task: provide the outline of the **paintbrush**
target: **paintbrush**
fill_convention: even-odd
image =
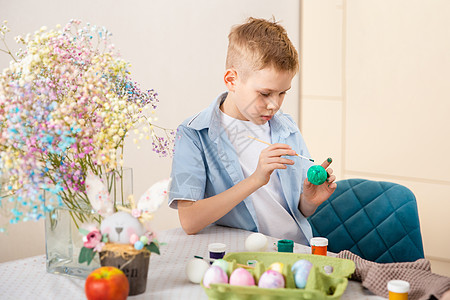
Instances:
[[[201,259],[207,261],[211,263],[215,261],[216,261],[216,259],[212,259],[204,258],[200,256],[195,255],[194,258]],[[256,267],[247,265],[236,263],[237,266],[240,267],[248,269],[253,269]]]
[[[268,145],[273,145],[269,143],[254,137],[250,136],[247,136],[252,139]],[[314,160],[310,158],[297,154],[296,154],[297,156],[302,158],[305,159],[310,160],[308,161],[314,162]]]

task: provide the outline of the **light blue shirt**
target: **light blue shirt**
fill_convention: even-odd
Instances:
[[[186,120],[178,127],[175,143],[175,151],[172,164],[171,181],[169,192],[169,207],[177,208],[177,200],[190,200],[194,201],[212,197],[225,191],[244,179],[244,177],[237,154],[225,131],[221,126],[219,106],[225,99],[228,93],[223,93],[207,108],[193,117]],[[312,237],[311,226],[298,209],[301,192],[308,168],[312,165],[311,161],[294,156],[288,158],[294,160],[294,165],[288,165],[286,169],[276,170],[280,180],[284,196],[291,214],[305,236],[299,238],[302,244],[309,245],[309,241]],[[310,156],[303,138],[296,124],[290,116],[278,111],[269,122],[271,134],[272,143],[282,143],[290,145],[297,153],[310,158]],[[246,198],[220,219],[215,224],[257,232],[259,227],[254,207],[251,198]],[[254,154],[259,156],[259,152]]]

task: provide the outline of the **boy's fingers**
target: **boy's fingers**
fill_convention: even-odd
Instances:
[[[273,149],[292,149],[292,147],[286,144],[278,143],[276,143],[269,146],[269,147]]]
[[[275,149],[268,153],[270,154],[267,154],[271,157],[289,156],[293,156],[295,155],[295,151],[294,150],[284,149]]]
[[[327,182],[331,183],[335,181],[336,180],[336,176],[334,175],[332,175],[328,177]]]
[[[329,168],[326,169],[327,173],[328,173],[327,176],[331,176],[333,173],[333,169],[329,167]]]
[[[264,149],[261,153],[265,153],[268,157],[287,156],[293,156],[295,155],[295,151],[291,149],[288,145],[284,144],[274,144]]]
[[[332,183],[328,185],[329,188],[334,190],[335,189],[337,188],[337,183],[335,182]]]
[[[270,157],[267,159],[267,163],[277,163],[293,165],[295,162],[292,160],[280,157]]]
[[[326,169],[329,167],[332,162],[332,158],[328,158],[328,159],[324,161],[324,162],[320,165]]]

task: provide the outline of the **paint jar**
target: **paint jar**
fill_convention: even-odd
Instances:
[[[209,255],[211,260],[220,259],[221,259],[224,257],[226,249],[226,245],[222,243],[212,243],[208,245],[208,247]],[[212,262],[211,263],[212,265]]]
[[[310,240],[311,249],[311,253],[316,255],[320,255],[327,256],[327,252],[328,240],[327,238],[319,237],[315,237]]]
[[[282,239],[284,240],[279,240],[277,243],[278,252],[288,252],[292,253],[293,252],[293,248],[294,244],[292,240]]]
[[[257,263],[257,260],[247,260],[247,266],[251,267],[255,267]]]
[[[389,294],[389,300],[407,300],[408,298],[408,293],[410,289],[410,285],[409,282],[401,280],[392,280],[388,282],[387,287]]]

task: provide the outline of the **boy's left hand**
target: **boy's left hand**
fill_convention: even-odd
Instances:
[[[325,168],[328,174],[327,180],[321,185],[315,185],[311,183],[308,179],[305,179],[303,187],[303,191],[301,195],[300,200],[299,208],[303,215],[307,217],[313,214],[319,205],[328,199],[338,186],[335,182],[336,178],[334,174],[332,176],[333,170],[329,167],[332,161],[331,159],[328,159],[320,165]]]

